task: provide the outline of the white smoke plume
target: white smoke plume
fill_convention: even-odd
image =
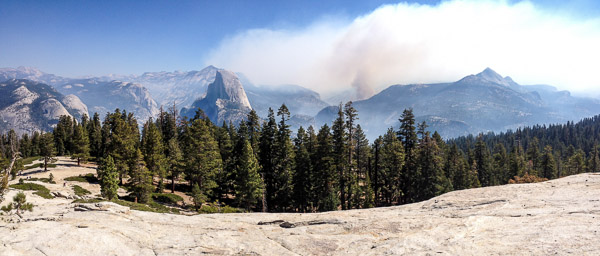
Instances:
[[[441,3],[435,6],[402,3],[382,6],[372,12],[350,21],[328,19],[315,21],[312,25],[298,29],[255,29],[246,31],[225,39],[218,48],[214,49],[204,62],[243,73],[257,84],[297,84],[327,94],[353,88],[359,98],[364,98],[392,84],[425,83],[454,81],[489,67],[504,75],[509,75],[519,84],[549,84],[576,92],[597,92],[600,87],[600,77],[597,73],[597,64],[600,59],[600,18],[584,19],[566,14],[542,9],[529,2],[509,3],[505,1],[471,1],[456,0]]]

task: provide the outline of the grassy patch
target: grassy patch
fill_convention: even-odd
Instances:
[[[180,196],[175,194],[167,193],[153,193],[152,195],[152,199],[156,202],[164,203],[169,204],[177,204],[177,202],[183,201],[183,198]]]
[[[37,163],[35,164],[34,164],[30,166],[25,167],[25,171],[26,170],[37,168],[43,168],[43,163]],[[54,164],[49,164],[48,163],[47,168],[54,168],[58,165]]]
[[[24,165],[28,165],[33,163],[33,161],[38,160],[42,158],[41,156],[32,156],[34,157],[23,158],[22,161]]]
[[[22,183],[18,184],[14,184],[9,186],[12,188],[26,190],[37,191],[33,193],[47,199],[51,199],[55,197],[50,194],[50,192],[47,188],[42,185],[37,184],[33,183]]]
[[[63,180],[67,181],[74,181],[92,183],[98,183],[98,179],[94,176],[95,175],[90,173],[83,176],[82,175],[76,176],[68,177]]]
[[[163,213],[174,213],[179,214],[179,209],[174,208],[170,208],[155,202],[151,202],[147,204],[144,204],[127,201],[126,200],[114,199],[110,201],[103,199],[80,199],[72,201],[75,203],[95,203],[107,201],[105,202],[112,202],[124,206],[128,207],[133,210],[152,212]]]
[[[85,189],[80,186],[76,185],[74,185],[73,188],[73,190],[77,196],[82,196],[86,195],[91,194],[91,192]]]
[[[218,206],[214,204],[210,203],[211,204],[203,205],[198,212],[203,214],[220,213],[243,213],[246,211],[244,210],[239,208],[235,208],[230,206],[225,205],[223,206]]]
[[[52,184],[56,184],[56,182],[54,181],[50,181],[50,179],[48,178],[30,178],[29,181],[40,181],[46,183]]]

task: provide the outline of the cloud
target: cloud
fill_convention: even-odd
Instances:
[[[245,31],[227,38],[209,54],[206,63],[241,72],[258,84],[298,84],[325,94],[353,88],[360,98],[368,97],[375,92],[392,84],[425,83],[455,81],[466,75],[478,72],[489,66],[503,75],[508,75],[521,84],[549,84],[576,92],[599,91],[596,87],[600,87],[600,75],[596,75],[597,64],[600,59],[600,18],[584,19],[542,9],[529,2],[510,3],[505,1],[456,1],[443,2],[434,6],[402,3],[382,6],[372,12],[349,21],[330,19],[315,21],[312,25],[297,29],[256,29]]]

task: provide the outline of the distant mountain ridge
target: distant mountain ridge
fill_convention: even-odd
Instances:
[[[86,105],[81,102],[77,96],[73,95],[65,96],[57,91],[52,87],[48,85],[24,79],[11,79],[4,82],[0,82],[0,131],[4,133],[11,129],[15,130],[18,134],[29,133],[36,131],[47,131],[51,130],[53,126],[57,124],[58,120],[61,115],[68,115],[79,119],[88,112]]]
[[[502,131],[529,125],[555,123],[560,123],[572,120],[577,120],[600,113],[600,100],[584,98],[573,97],[565,91],[553,91],[548,87],[519,85],[509,77],[503,77],[491,69],[487,68],[480,73],[467,76],[454,83],[393,85],[368,99],[354,102],[354,106],[358,111],[360,120],[358,121],[371,139],[384,133],[389,126],[397,129],[399,124],[398,120],[403,110],[408,108],[412,108],[418,122],[426,121],[430,131],[437,130],[444,138],[448,138],[475,133],[493,131]],[[322,109],[316,117],[317,124],[328,123],[336,117],[337,105]]]
[[[78,98],[90,108],[85,112],[90,117],[95,111],[103,117],[108,112],[113,111],[117,108],[124,109],[134,113],[140,124],[144,122],[151,116],[156,116],[159,112],[158,106],[146,88],[139,84],[120,82],[122,81],[105,81],[99,78],[78,79],[68,78],[46,73],[34,68],[26,67],[20,67],[16,68],[0,68],[0,82],[5,81],[2,79],[25,79],[49,85],[53,87],[58,91],[65,95],[70,94],[77,95]]]

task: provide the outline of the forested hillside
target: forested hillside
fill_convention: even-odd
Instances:
[[[25,134],[17,140],[15,132],[2,135],[2,158],[0,164],[7,164],[15,145],[22,157],[41,156],[48,160],[57,155],[69,155],[81,161],[91,158],[99,163],[98,173],[103,196],[112,200],[119,183],[129,189],[131,197],[142,203],[151,201],[151,192],[167,190],[187,192],[193,199],[196,210],[222,203],[252,211],[291,212],[313,212],[395,205],[422,201],[449,191],[517,182],[532,182],[584,172],[597,172],[600,168],[598,142],[600,135],[600,117],[587,118],[577,123],[558,125],[529,127],[504,133],[462,137],[446,141],[436,132],[428,132],[426,123],[416,124],[412,109],[405,110],[399,120],[400,126],[391,128],[372,142],[368,141],[361,126],[356,124],[361,114],[349,102],[338,107],[337,118],[330,124],[291,131],[289,121],[291,114],[284,104],[276,111],[269,109],[268,118],[263,123],[253,110],[238,127],[226,123],[216,127],[200,109],[192,119],[180,118],[176,110],[162,111],[156,120],[147,120],[140,132],[134,114],[117,109],[101,120],[97,113],[89,120],[86,116],[79,122],[63,115],[52,133]]]

